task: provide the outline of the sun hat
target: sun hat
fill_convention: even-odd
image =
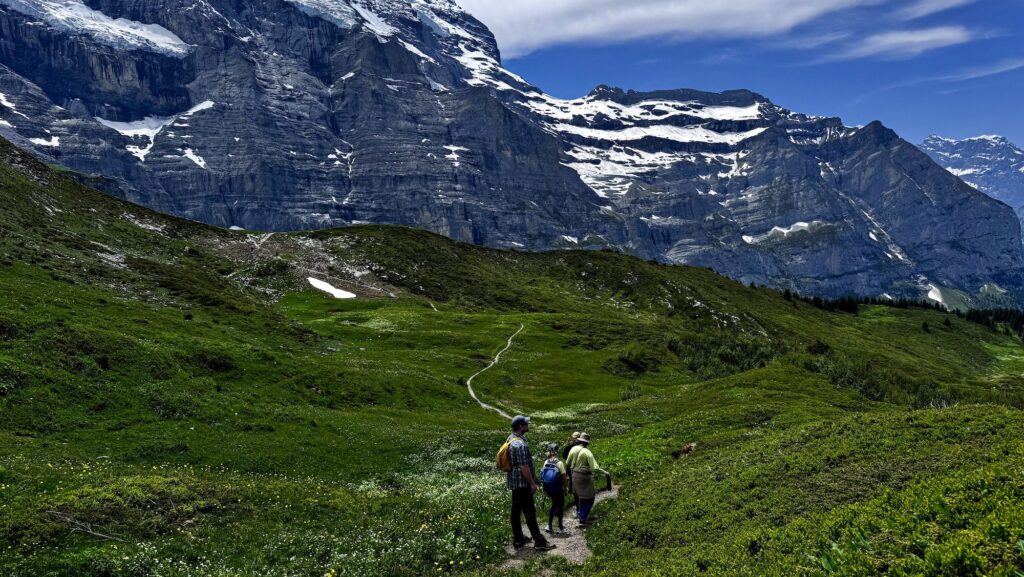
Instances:
[[[518,415],[512,419],[511,425],[513,430],[520,428],[523,424],[529,424],[531,420],[528,416]]]
[[[579,431],[572,433],[572,439],[577,439],[580,437],[581,433]]]
[[[582,443],[589,444],[590,442],[590,437],[588,433],[584,432],[582,433],[581,433],[578,440]]]
[[[559,447],[558,443],[554,442],[552,442],[548,444],[547,448],[549,452],[556,453],[558,452]]]

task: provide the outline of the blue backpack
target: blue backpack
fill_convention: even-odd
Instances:
[[[546,461],[543,467],[540,475],[544,490],[547,494],[559,494],[563,492],[564,486],[561,474],[556,464],[550,461]]]

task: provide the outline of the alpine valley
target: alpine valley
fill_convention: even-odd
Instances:
[[[878,122],[851,128],[837,118],[812,117],[789,110],[744,89],[716,94],[683,89],[640,93],[601,86],[577,100],[556,100],[503,68],[495,39],[485,26],[449,0],[169,0],[158,2],[105,0],[0,0],[0,134],[44,159],[88,176],[90,185],[155,210],[223,227],[276,231],[325,228],[364,223],[387,223],[417,227],[476,244],[515,249],[613,248],[650,260],[707,267],[738,280],[824,296],[846,295],[927,298],[955,306],[982,306],[995,294],[1001,302],[1022,295],[1024,255],[1019,224],[1012,209],[969,186]]]
[[[934,159],[877,122],[860,127],[792,112],[753,92],[629,91],[603,86],[576,100],[554,99],[504,69],[488,28],[447,0],[0,0],[0,577],[1024,577],[1024,310],[1024,250],[1020,223],[989,175],[1013,171],[1018,153],[989,141],[942,144]],[[574,495],[556,530],[558,488],[513,494],[495,456],[510,437],[511,415],[530,415],[531,462],[562,452],[575,431],[594,452],[570,467],[611,472],[600,476],[591,517]],[[525,547],[509,525],[513,498],[552,526]]]

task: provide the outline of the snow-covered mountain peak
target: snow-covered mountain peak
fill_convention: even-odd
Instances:
[[[1017,209],[1024,207],[1024,151],[1006,138],[999,135],[984,135],[962,139],[956,139],[933,135],[928,138],[919,147],[950,172],[977,189]]]
[[[836,118],[796,114],[747,89],[717,93],[681,89],[641,92],[601,85],[581,98],[554,98],[504,68],[492,32],[450,0],[270,0],[264,3],[223,0],[0,0],[0,6],[33,5],[36,12],[0,9],[0,27],[12,49],[0,50],[0,134],[80,173],[104,175],[113,192],[150,207],[226,227],[273,230],[328,227],[367,222],[413,225],[474,243],[516,248],[616,247],[644,257],[711,267],[747,282],[785,286],[815,294],[925,295],[932,285],[976,292],[981,285],[1024,286],[999,274],[1024,261],[1017,222],[1005,207],[976,193],[876,122],[855,130]],[[955,243],[920,242],[955,228]],[[68,13],[81,16],[78,27],[66,25]],[[54,15],[38,7],[70,7]]]

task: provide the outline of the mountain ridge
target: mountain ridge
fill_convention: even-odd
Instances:
[[[1008,205],[1024,218],[1024,151],[1004,136],[996,135],[983,135],[961,139],[948,138],[936,135],[932,135],[919,146],[939,164],[975,188]]]
[[[167,54],[143,42],[129,51],[106,34],[70,33],[33,14],[80,3],[75,0],[2,0],[11,10],[0,16],[13,41],[0,49],[0,90],[18,109],[0,108],[1,131],[19,143],[79,171],[108,177],[106,191],[161,211],[222,226],[275,231],[322,228],[368,222],[416,226],[467,242],[509,248],[617,248],[648,259],[710,267],[739,280],[827,296],[850,294],[920,298],[936,283],[971,300],[988,283],[1024,289],[1016,271],[1024,270],[1018,223],[1011,214],[914,156],[897,136],[874,125],[847,128],[840,119],[794,113],[749,90],[708,93],[686,89],[640,92],[598,86],[585,98],[554,99],[502,67],[497,45],[487,28],[452,2],[278,0],[242,7],[218,0],[150,7],[113,0],[92,0],[77,12],[93,17],[92,29],[119,19],[166,30],[190,48]],[[13,46],[39,48],[43,62],[29,61]],[[954,213],[960,219],[951,238],[936,236]],[[69,83],[57,70],[74,69]]]

